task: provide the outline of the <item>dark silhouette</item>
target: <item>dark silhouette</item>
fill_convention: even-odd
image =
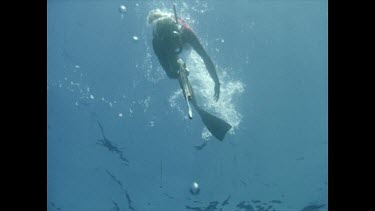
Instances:
[[[106,138],[103,128],[99,121],[97,121],[98,124],[101,130],[101,131],[103,138],[103,139],[98,140],[97,144],[102,146],[106,148],[111,152],[115,153],[119,155],[121,160],[124,161],[125,165],[128,165],[129,161],[128,160],[124,155],[123,151],[119,150],[110,140]]]
[[[170,199],[174,199],[174,197],[169,195],[170,194],[164,193],[164,195],[168,197]]]
[[[253,207],[249,204],[245,204],[245,201],[240,202],[239,205],[238,203],[236,207],[240,208],[241,209],[245,209],[245,211],[254,211]]]
[[[208,142],[206,140],[204,143],[198,146],[194,146],[195,149],[197,150],[201,150],[206,146]]]
[[[117,203],[113,201],[112,201],[114,205],[114,210],[116,211],[120,211],[120,209]]]
[[[137,209],[133,208],[131,204],[132,204],[132,200],[131,200],[130,196],[126,190],[125,191],[125,192],[128,204],[128,208],[132,210],[136,210]]]
[[[269,202],[274,203],[279,203],[279,204],[283,202],[279,200],[272,200]]]
[[[106,171],[109,176],[110,174],[110,176],[112,179],[114,181],[120,186],[121,190],[125,191],[125,189],[121,181],[119,180],[112,174],[107,170]]]
[[[194,210],[197,211],[213,211],[217,209],[217,205],[220,203],[217,201],[214,201],[210,202],[208,206],[206,208],[196,207],[184,206],[188,209]]]
[[[316,211],[325,206],[325,204],[321,204],[323,205],[310,205],[305,207],[300,211]]]
[[[50,202],[51,206],[57,210],[60,211],[62,211],[62,209],[58,207],[52,202]]]
[[[228,202],[231,197],[231,195],[229,195],[227,199],[224,201],[223,202],[221,205],[224,206],[230,203],[228,203]]]
[[[136,210],[132,205],[132,201],[130,197],[130,196],[127,191],[124,187],[121,181],[119,180],[112,174],[107,170],[106,171],[107,173],[112,179],[113,180],[119,185],[121,189],[125,194],[125,196],[127,200],[128,204],[128,208],[132,210]]]

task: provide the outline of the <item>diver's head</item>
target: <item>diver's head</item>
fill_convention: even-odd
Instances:
[[[182,49],[182,41],[180,33],[181,27],[179,24],[177,24],[173,18],[169,17],[163,17],[159,19],[158,19],[154,27],[154,35],[158,40],[163,41],[169,50],[175,53],[180,53]]]
[[[150,24],[155,20],[160,19],[158,18],[169,16],[169,14],[158,9],[153,9],[155,10],[151,10],[148,15],[147,20],[148,24]]]

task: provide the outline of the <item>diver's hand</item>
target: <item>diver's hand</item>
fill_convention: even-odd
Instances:
[[[214,96],[214,100],[217,102],[220,96],[220,83],[218,82],[216,83],[215,84],[215,88],[214,89],[215,93]]]

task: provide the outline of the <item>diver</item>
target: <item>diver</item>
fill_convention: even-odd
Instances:
[[[180,80],[179,72],[182,64],[188,72],[186,66],[178,56],[183,50],[185,45],[188,44],[194,49],[203,60],[206,68],[210,76],[215,84],[213,97],[216,102],[220,96],[220,82],[213,63],[201,44],[197,37],[190,27],[182,19],[177,18],[176,11],[174,16],[163,12],[158,9],[154,9],[149,12],[147,19],[149,24],[153,23],[153,37],[152,41],[153,49],[161,65],[169,78],[174,79],[179,79],[181,88],[183,89]],[[196,99],[193,93],[190,94],[189,99],[198,112],[204,124],[213,136],[222,141],[226,133],[231,129],[231,125],[225,121],[205,111],[199,107]],[[189,106],[189,117],[191,118],[190,113],[191,111]],[[188,87],[192,90],[190,83]],[[186,94],[184,92],[185,98],[187,98]]]
[[[220,94],[220,82],[213,63],[196,36],[190,27],[181,19],[179,19],[177,24],[173,17],[162,12],[158,9],[151,11],[150,12],[147,19],[149,24],[155,21],[153,31],[153,38],[152,42],[154,51],[159,61],[169,78],[176,79],[178,78],[177,71],[180,68],[177,62],[179,53],[181,53],[185,44],[190,44],[193,48],[203,60],[208,71],[215,84],[214,92],[215,90],[214,98],[216,102],[219,98]]]

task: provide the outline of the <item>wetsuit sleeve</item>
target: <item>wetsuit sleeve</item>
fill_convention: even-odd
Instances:
[[[169,72],[169,64],[167,56],[162,50],[160,43],[158,43],[154,38],[152,41],[154,51],[161,65],[165,71]]]
[[[174,54],[170,54],[164,50],[163,45],[164,44],[159,42],[155,39],[154,38],[152,42],[154,51],[159,61],[159,62],[165,71],[169,78],[177,78],[177,71],[179,67],[177,63],[177,56]]]
[[[212,79],[214,80],[215,84],[220,84],[216,71],[215,67],[213,63],[201,44],[200,42],[194,33],[191,29],[187,29],[185,28],[183,32],[183,35],[185,39],[193,48],[203,60],[206,67]]]

